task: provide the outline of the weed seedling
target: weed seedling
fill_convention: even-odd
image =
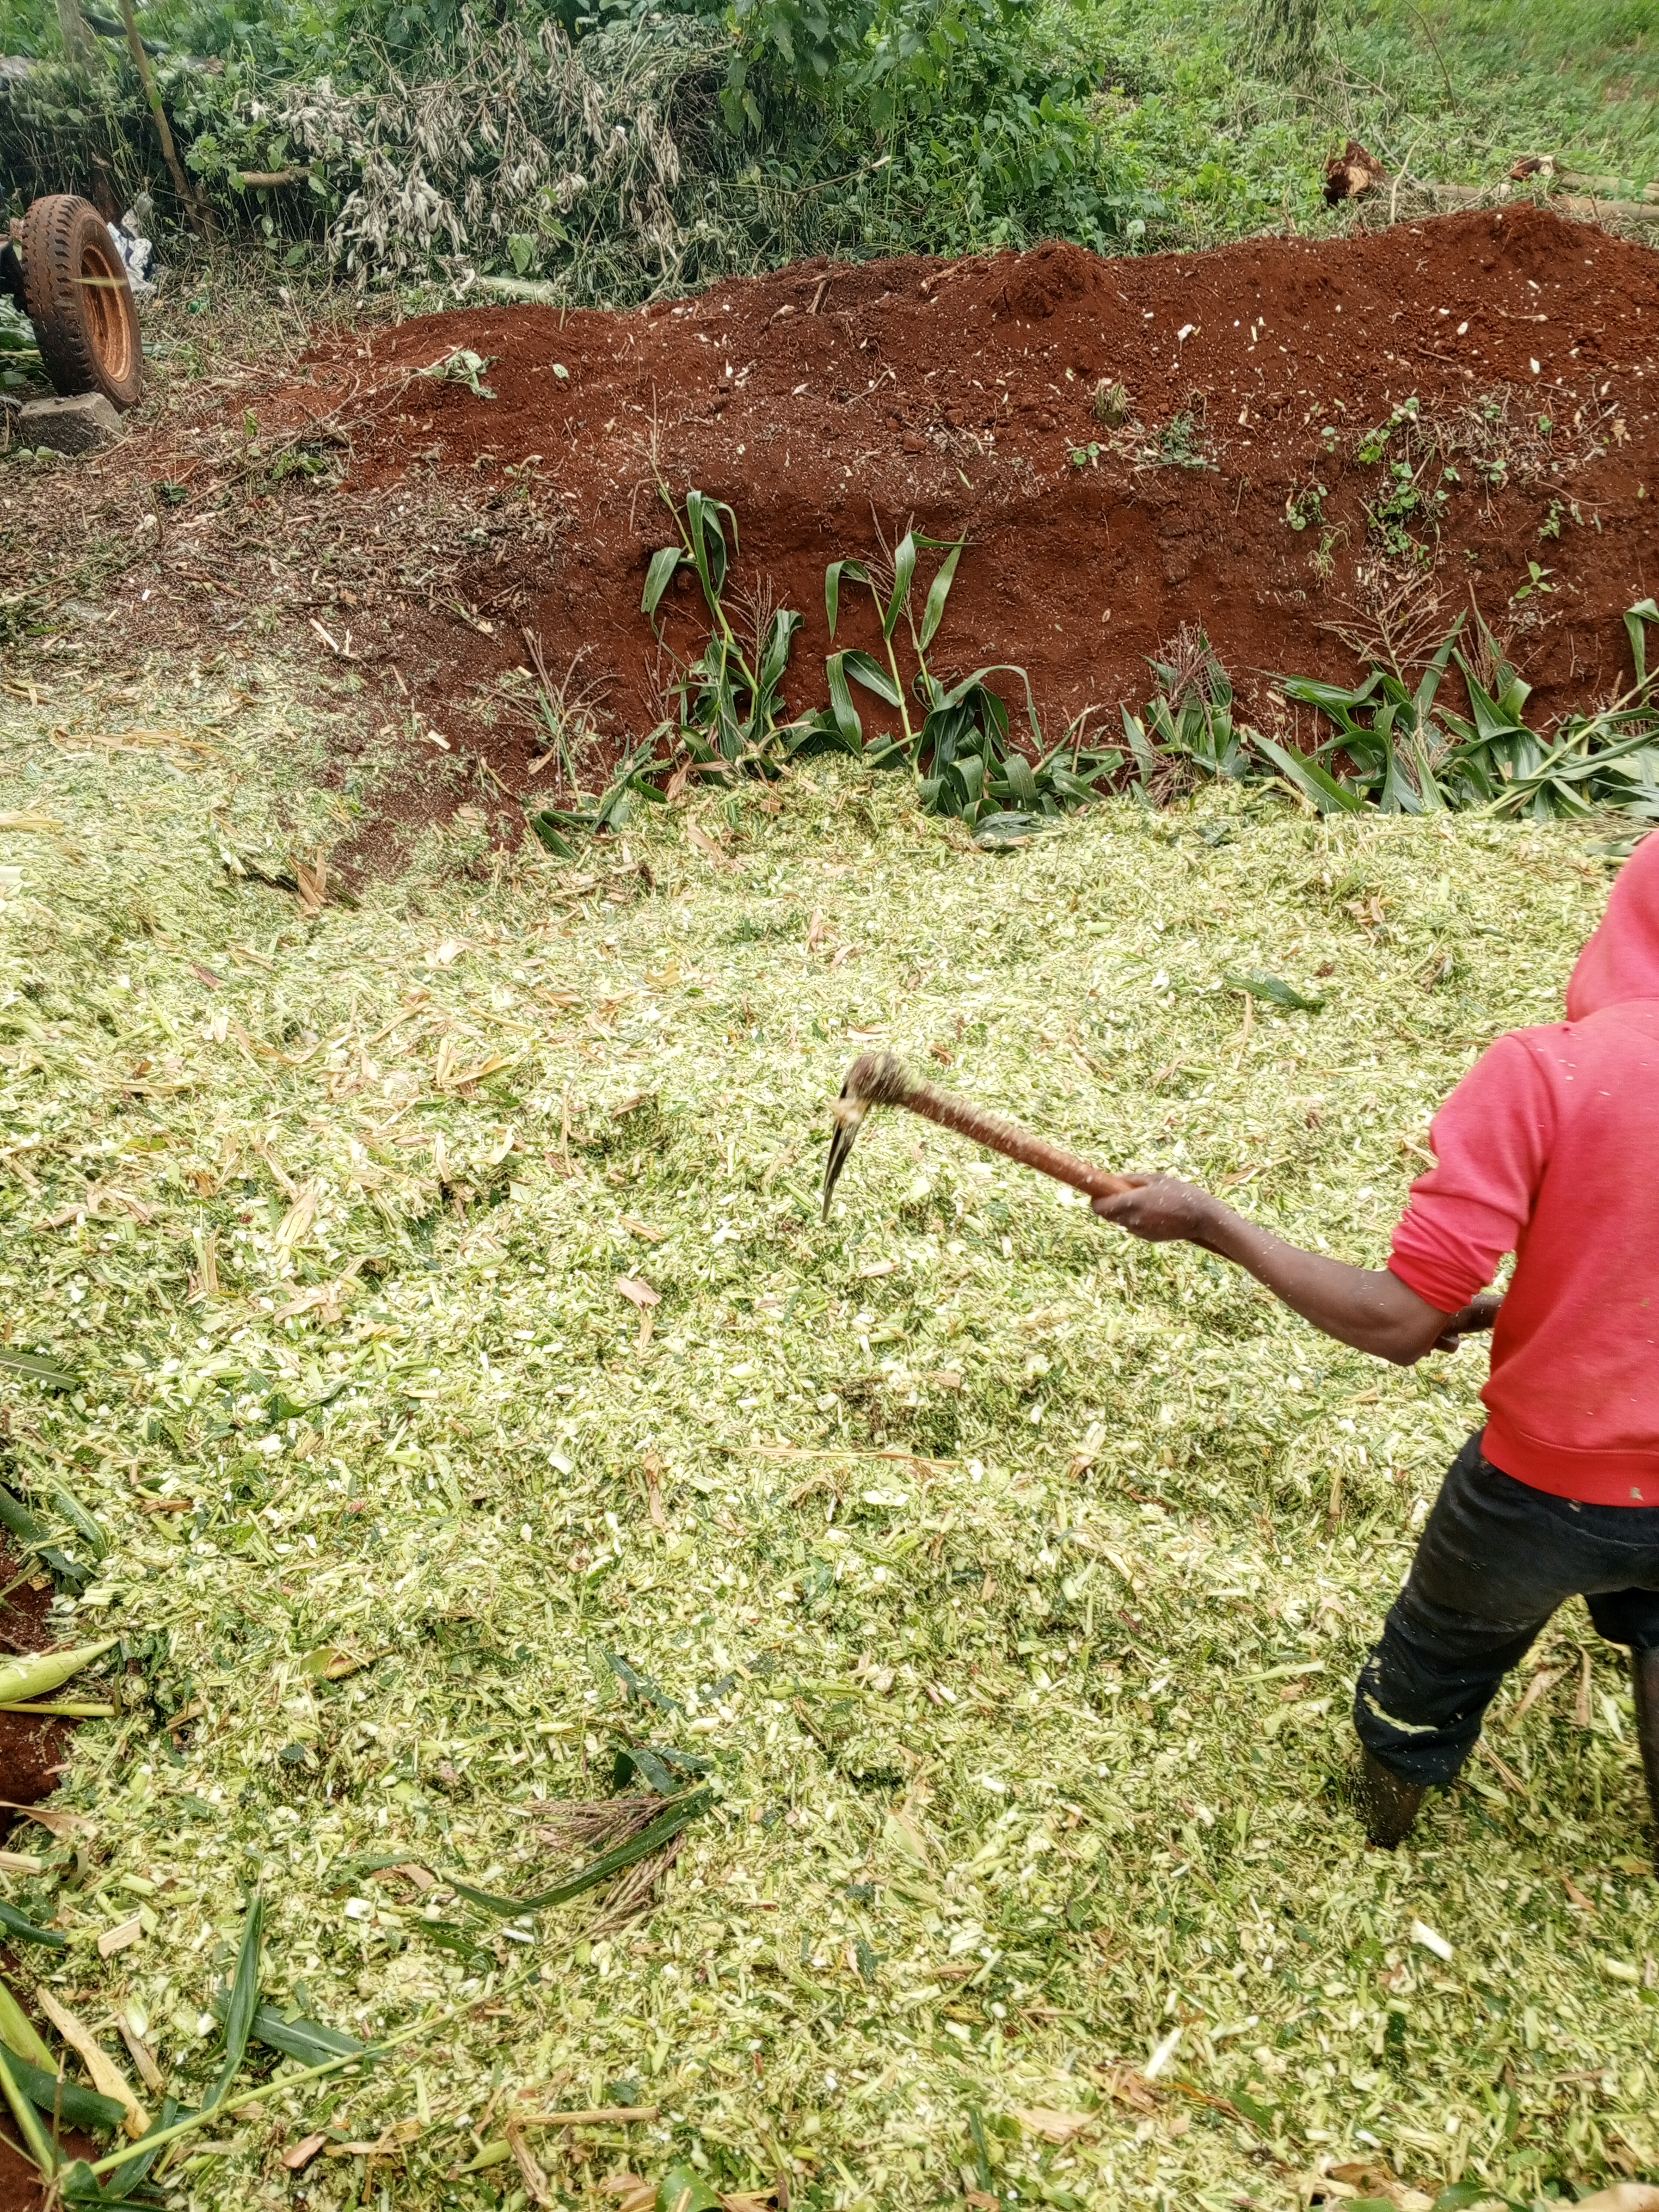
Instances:
[[[1091,402],[1091,411],[1096,420],[1109,428],[1121,428],[1127,422],[1132,410],[1132,400],[1127,387],[1122,382],[1102,378],[1096,386]]]
[[[1177,413],[1158,434],[1155,445],[1146,456],[1156,465],[1196,470],[1210,469],[1213,465],[1204,450],[1202,426],[1193,411],[1184,410]]]
[[[1285,507],[1285,519],[1291,530],[1300,532],[1313,524],[1323,522],[1323,501],[1328,488],[1315,480],[1298,489],[1293,489],[1287,497]]]
[[[493,365],[495,356],[483,356],[469,349],[459,348],[416,374],[422,377],[441,382],[453,382],[464,386],[473,396],[490,401],[495,398],[495,392],[482,382],[483,374]]]

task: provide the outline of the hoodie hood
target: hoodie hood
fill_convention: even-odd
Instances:
[[[1659,998],[1659,835],[1649,835],[1625,863],[1613,885],[1602,921],[1584,947],[1569,981],[1565,1009],[1570,1020],[1583,1019],[1611,1005],[1632,999]]]

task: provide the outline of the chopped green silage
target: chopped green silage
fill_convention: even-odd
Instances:
[[[3,848],[3,1270],[9,1347],[71,1372],[72,1391],[8,1368],[9,1480],[84,1584],[57,1602],[64,1642],[121,1633],[118,1717],[82,1724],[58,1801],[92,1825],[34,1842],[48,1871],[0,1876],[9,1904],[71,1944],[15,1954],[97,2027],[121,2008],[189,2102],[208,2094],[223,2049],[212,2014],[256,1887],[265,1909],[264,2004],[363,2039],[430,2022],[364,2075],[307,2084],[193,2143],[167,2178],[193,2206],[520,2206],[542,2171],[557,2203],[616,2204],[602,2178],[675,2168],[810,2206],[1301,2204],[1317,2171],[1356,2160],[1432,2196],[1461,2179],[1515,2198],[1659,2167],[1659,1920],[1622,1662],[1573,1607],[1503,1707],[1484,1753],[1395,1858],[1366,1851],[1345,1796],[1349,1686],[1443,1468],[1475,1419],[1480,1351],[1400,1373],[1327,1343],[1205,1255],[1130,1244],[1056,1190],[890,1115],[866,1130],[825,1226],[817,1218],[828,1101],[871,1040],[1103,1160],[1190,1172],[1300,1240],[1376,1262],[1439,1097],[1498,1030],[1548,1017],[1610,878],[1584,832],[1460,821],[1320,823],[1236,791],[1163,816],[1108,804],[1006,855],[916,813],[907,789],[821,763],[777,787],[664,812],[562,867],[533,847],[493,868],[434,834],[417,873],[313,915],[220,857],[305,858],[335,823],[270,690],[240,706],[198,693],[179,744],[81,750],[16,704],[0,733],[1,797]],[[394,1869],[527,1897],[581,1864],[546,1801],[605,1797],[626,1746],[678,1751],[714,1789],[645,1917],[594,1941],[604,1889],[517,1923]],[[503,2133],[514,2112],[659,2106],[635,2124]],[[280,2151],[319,2130],[342,2149],[289,2174]],[[103,1960],[94,1939],[138,1914],[139,1938]]]

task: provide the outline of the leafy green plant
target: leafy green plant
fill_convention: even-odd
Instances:
[[[1432,711],[1462,626],[1461,617],[1413,689],[1394,668],[1374,667],[1364,685],[1349,689],[1299,677],[1284,680],[1286,700],[1315,708],[1335,724],[1338,734],[1313,757],[1300,756],[1258,732],[1253,741],[1289,781],[1324,811],[1357,811],[1369,801],[1388,812],[1423,813],[1443,809],[1452,803],[1438,773],[1446,751],[1445,736],[1432,720]],[[1322,765],[1323,757],[1342,753],[1353,763],[1354,775],[1340,779]]]
[[[1200,471],[1215,466],[1205,448],[1203,426],[1195,413],[1188,408],[1179,411],[1157,432],[1153,445],[1143,450],[1142,459],[1151,464]]]
[[[1629,608],[1625,617],[1636,680],[1608,706],[1566,717],[1548,737],[1534,731],[1522,718],[1530,689],[1506,661],[1483,628],[1485,675],[1457,649],[1462,618],[1431,659],[1414,689],[1395,669],[1374,667],[1363,685],[1346,689],[1303,678],[1285,680],[1285,698],[1316,709],[1335,726],[1335,734],[1311,756],[1302,756],[1256,732],[1250,739],[1285,783],[1324,812],[1357,812],[1371,805],[1385,811],[1422,813],[1452,809],[1546,819],[1583,817],[1602,809],[1659,822],[1659,671],[1648,665],[1646,625],[1659,622],[1659,605],[1649,598]],[[1472,714],[1466,718],[1438,704],[1439,688],[1454,660],[1462,676]]]
[[[1232,720],[1233,689],[1203,629],[1185,625],[1164,650],[1165,658],[1148,660],[1159,684],[1142,718],[1121,708],[1125,735],[1138,771],[1137,794],[1147,801],[1162,804],[1182,783],[1200,775],[1244,780],[1251,766],[1242,732]]]
[[[1386,493],[1366,506],[1370,534],[1382,552],[1392,559],[1414,558],[1419,550],[1411,533],[1413,523],[1437,522],[1449,498],[1443,470],[1440,484],[1426,489],[1423,480],[1433,457],[1427,457],[1415,464],[1405,459],[1389,462]]]
[[[730,568],[726,526],[729,524],[732,554],[739,545],[737,518],[730,506],[692,488],[681,507],[659,480],[659,494],[677,525],[678,542],[656,550],[648,566],[641,605],[674,671],[668,689],[678,703],[676,735],[695,763],[723,763],[731,768],[770,766],[785,726],[782,685],[801,616],[789,609],[773,609],[765,593],[750,596],[750,639],[740,641],[724,604]],[[712,626],[702,650],[690,660],[682,659],[667,642],[658,618],[664,597],[681,567],[689,565],[697,580]]]
[[[662,764],[653,761],[654,737],[625,754],[603,793],[589,802],[578,789],[574,805],[545,806],[529,812],[527,823],[545,850],[561,860],[577,858],[576,837],[621,832],[636,813],[636,800],[653,805],[665,803],[665,793],[651,779],[651,769]]]
[[[495,357],[481,356],[471,349],[456,347],[447,356],[416,374],[434,381],[459,383],[477,398],[494,400],[497,394],[483,382],[483,377]]]
[[[829,564],[825,578],[826,610],[832,641],[837,627],[842,586],[848,582],[867,588],[879,622],[886,665],[860,649],[832,652],[825,664],[830,704],[803,730],[798,752],[842,749],[876,767],[911,769],[924,812],[963,818],[988,842],[1006,842],[1028,833],[1040,817],[1060,813],[1098,796],[1097,783],[1122,763],[1121,752],[1083,750],[1079,726],[1046,753],[1026,671],[1011,664],[981,667],[953,684],[943,683],[928,664],[966,540],[937,541],[907,531],[890,557],[878,565],[845,558]],[[1017,678],[1024,689],[1026,714],[1038,757],[1033,763],[1011,744],[1009,708],[988,680],[1000,673]],[[900,732],[866,740],[850,688],[855,684],[899,714]],[[918,557],[927,551],[942,553],[918,618],[915,605]],[[907,695],[896,641],[902,621],[915,665]]]
[[[599,794],[590,797],[581,787],[580,764],[584,757],[599,746],[591,696],[577,684],[580,653],[562,681],[556,682],[546,667],[539,639],[526,629],[524,637],[536,678],[535,706],[545,750],[534,771],[556,764],[553,780],[557,799],[527,811],[527,822],[541,845],[556,858],[568,860],[577,857],[577,840],[624,830],[635,813],[635,802],[662,804],[665,795],[651,780],[656,733],[625,754]]]
[[[1310,480],[1308,483],[1292,489],[1287,496],[1285,512],[1286,522],[1293,531],[1299,532],[1324,520],[1323,503],[1328,489],[1322,483]]]

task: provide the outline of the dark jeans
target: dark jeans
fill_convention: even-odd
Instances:
[[[1413,1783],[1443,1784],[1454,1778],[1480,1734],[1482,1717],[1505,1673],[1518,1663],[1553,1613],[1569,1598],[1583,1595],[1601,1636],[1638,1650],[1659,1650],[1659,1506],[1608,1506],[1571,1502],[1522,1484],[1495,1468],[1481,1455],[1482,1431],[1469,1439],[1453,1462],[1424,1530],[1408,1578],[1355,1686],[1354,1721],[1360,1740],[1387,1765]]]

